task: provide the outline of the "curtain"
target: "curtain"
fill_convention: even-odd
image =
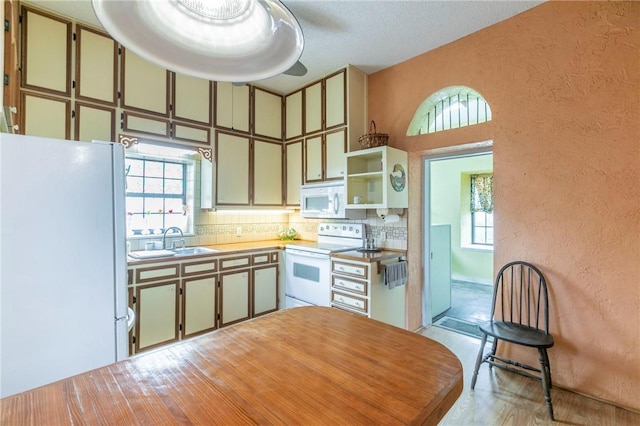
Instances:
[[[471,176],[471,212],[478,212],[493,213],[493,174],[476,174]]]

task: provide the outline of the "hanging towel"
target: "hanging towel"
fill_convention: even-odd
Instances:
[[[407,278],[407,261],[401,261],[385,265],[385,270],[384,283],[390,290],[396,287],[401,286],[406,284]]]

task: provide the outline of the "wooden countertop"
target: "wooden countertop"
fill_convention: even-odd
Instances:
[[[340,258],[358,261],[367,262],[376,262],[398,258],[406,256],[406,251],[402,250],[397,250],[383,249],[379,252],[361,252],[354,250],[343,252],[332,253],[332,257],[336,258]]]
[[[218,330],[194,339],[138,356],[30,391],[0,400],[0,424],[179,424],[350,424],[417,424],[436,425],[463,391],[463,375],[461,363],[454,354],[440,343],[414,333],[354,314],[327,307],[302,307],[283,310]]]

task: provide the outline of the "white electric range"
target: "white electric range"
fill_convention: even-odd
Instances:
[[[287,245],[285,251],[285,275],[286,279],[285,288],[285,308],[310,305],[323,306],[331,306],[331,264],[330,257],[331,253],[347,251],[362,247],[365,237],[365,224],[320,223],[318,227],[318,240],[314,242],[295,242]]]

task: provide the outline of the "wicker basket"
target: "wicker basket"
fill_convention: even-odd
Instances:
[[[376,126],[374,121],[372,120],[369,127],[369,133],[366,134],[359,137],[359,143],[363,149],[370,148],[387,145],[389,138],[388,134],[382,133],[376,133]]]

